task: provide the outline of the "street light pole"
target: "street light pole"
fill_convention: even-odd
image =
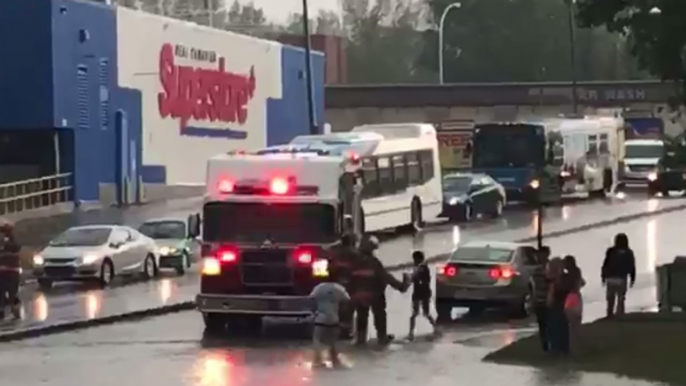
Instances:
[[[305,44],[306,78],[307,83],[308,112],[310,131],[312,135],[318,134],[315,110],[314,105],[314,97],[312,68],[311,53],[311,42],[309,26],[309,19],[308,0],[303,0],[303,24]]]
[[[570,56],[570,62],[572,82],[572,95],[573,113],[578,115],[578,94],[577,90],[578,86],[576,56],[576,37],[575,28],[576,24],[575,19],[575,8],[576,0],[567,0],[568,12],[569,34]]]
[[[440,85],[444,84],[444,25],[446,18],[448,14],[451,9],[456,9],[461,7],[461,3],[453,3],[446,7],[442,14],[439,24],[439,45],[438,49],[439,59],[439,71]]]

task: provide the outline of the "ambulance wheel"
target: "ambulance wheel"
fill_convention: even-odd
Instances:
[[[207,332],[214,333],[221,332],[225,329],[226,325],[226,320],[225,315],[221,314],[211,313],[203,313],[203,320],[205,325],[205,329]]]

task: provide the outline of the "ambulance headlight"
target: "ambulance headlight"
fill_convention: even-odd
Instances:
[[[314,277],[322,278],[326,278],[329,277],[329,269],[328,260],[324,259],[320,259],[312,263],[312,273]]]

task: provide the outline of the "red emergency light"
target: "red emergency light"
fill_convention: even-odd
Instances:
[[[284,195],[288,193],[290,189],[290,186],[289,181],[283,178],[273,178],[270,184],[270,190],[272,194],[279,195]]]
[[[220,193],[224,193],[225,194],[234,192],[235,186],[234,182],[229,179],[225,178],[223,178],[219,180],[218,185],[218,189]]]

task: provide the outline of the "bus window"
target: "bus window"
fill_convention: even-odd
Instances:
[[[608,134],[602,134],[600,135],[600,139],[599,150],[600,154],[607,154],[609,153],[608,140]]]
[[[589,135],[588,138],[588,154],[591,155],[597,155],[598,153],[598,145],[597,136],[595,135]]]
[[[404,155],[397,155],[392,158],[393,173],[394,183],[395,188],[399,190],[403,190],[408,187],[407,173],[407,169]]]
[[[422,172],[422,179],[424,183],[434,178],[434,173],[433,152],[430,150],[424,150],[419,153]]]
[[[365,158],[362,162],[363,192],[362,193],[363,197],[374,197],[378,195],[378,174],[377,165],[376,159],[372,158]]]
[[[408,153],[406,157],[408,170],[408,180],[409,184],[407,185],[413,186],[418,185],[422,183],[420,161],[418,157],[419,153],[414,152],[412,153]]]
[[[389,158],[385,157],[381,157],[377,159],[378,175],[378,190],[380,194],[389,193],[394,191],[393,183],[393,179],[391,165]]]

